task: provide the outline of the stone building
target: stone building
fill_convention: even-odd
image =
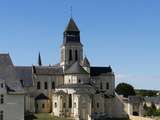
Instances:
[[[24,92],[25,90],[24,108],[25,112],[40,113],[42,112],[51,113],[56,116],[63,117],[67,117],[72,118],[76,120],[88,120],[96,118],[105,117],[126,117],[127,115],[124,110],[124,106],[120,104],[119,105],[120,101],[115,94],[115,76],[111,66],[105,66],[99,67],[90,65],[88,58],[83,56],[83,45],[80,39],[80,31],[72,18],[71,18],[64,32],[63,37],[63,42],[61,46],[61,59],[60,63],[54,65],[44,66],[42,63],[40,53],[38,59],[38,65],[28,66],[14,66],[14,68],[16,75],[19,79],[19,81],[23,87]],[[16,93],[15,96],[19,96],[21,101],[23,95]],[[22,107],[20,112],[23,112]]]
[[[22,84],[20,83],[20,79],[17,77],[15,69],[10,58],[9,54],[0,54],[0,120],[24,120],[24,90]]]

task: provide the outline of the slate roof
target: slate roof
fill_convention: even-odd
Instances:
[[[90,67],[90,64],[88,59],[87,58],[86,56],[83,61],[83,65],[81,66],[86,67]]]
[[[88,72],[84,70],[82,66],[80,65],[78,61],[76,61],[76,62],[72,64],[69,68],[65,70],[65,74],[88,74]]]
[[[15,67],[14,67],[10,57],[9,54],[0,54],[0,80],[4,80],[5,82],[6,88],[8,92],[15,92],[16,94],[16,92],[20,93],[18,92],[23,93],[24,91],[24,90],[21,83],[20,84],[20,80],[17,76],[15,69]]]
[[[65,30],[66,31],[77,31],[78,33],[79,30],[76,24],[73,19],[74,18],[70,18],[69,22]]]
[[[93,76],[99,76],[99,75],[108,73],[112,72],[112,68],[110,66],[108,67],[90,67],[90,75]]]
[[[32,66],[16,66],[15,68],[17,75],[20,79],[21,80],[23,81],[23,86],[25,87],[29,87],[33,86],[32,72]]]
[[[48,100],[49,98],[42,93],[38,95],[35,99],[36,100]]]
[[[62,67],[54,66],[33,66],[33,72],[38,75],[62,75],[63,73],[63,68]]]

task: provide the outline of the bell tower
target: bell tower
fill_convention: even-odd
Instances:
[[[63,43],[61,47],[61,66],[67,67],[74,63],[74,62],[79,61],[79,63],[81,63],[83,59],[83,46],[80,41],[80,32],[76,24],[73,19],[74,18],[70,18],[69,22],[63,34]]]

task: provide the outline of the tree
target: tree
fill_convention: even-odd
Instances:
[[[134,87],[129,84],[125,83],[119,83],[116,88],[115,90],[117,94],[122,95],[125,97],[127,97],[131,95],[132,96],[136,94],[134,88]]]

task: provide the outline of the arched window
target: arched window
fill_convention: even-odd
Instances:
[[[55,82],[53,80],[52,85],[52,89],[55,89]]]
[[[74,108],[76,108],[76,102],[74,102]]]
[[[57,108],[57,103],[55,101],[54,107]]]
[[[0,104],[3,104],[4,102],[4,96],[5,95],[1,94],[0,99]]]
[[[0,120],[4,120],[4,112],[2,111],[0,111]]]
[[[40,83],[41,82],[37,82],[37,89],[40,89],[41,88]]]
[[[109,83],[107,81],[106,85],[106,89],[109,89]]]
[[[97,108],[99,108],[99,103],[97,103]]]
[[[48,85],[46,81],[44,84],[44,89],[48,89]]]
[[[75,61],[79,60],[78,59],[78,52],[79,51],[75,50]]]
[[[70,48],[69,53],[69,61],[73,60],[72,59],[72,50]]]
[[[73,95],[69,94],[69,108],[72,108],[72,96]]]

